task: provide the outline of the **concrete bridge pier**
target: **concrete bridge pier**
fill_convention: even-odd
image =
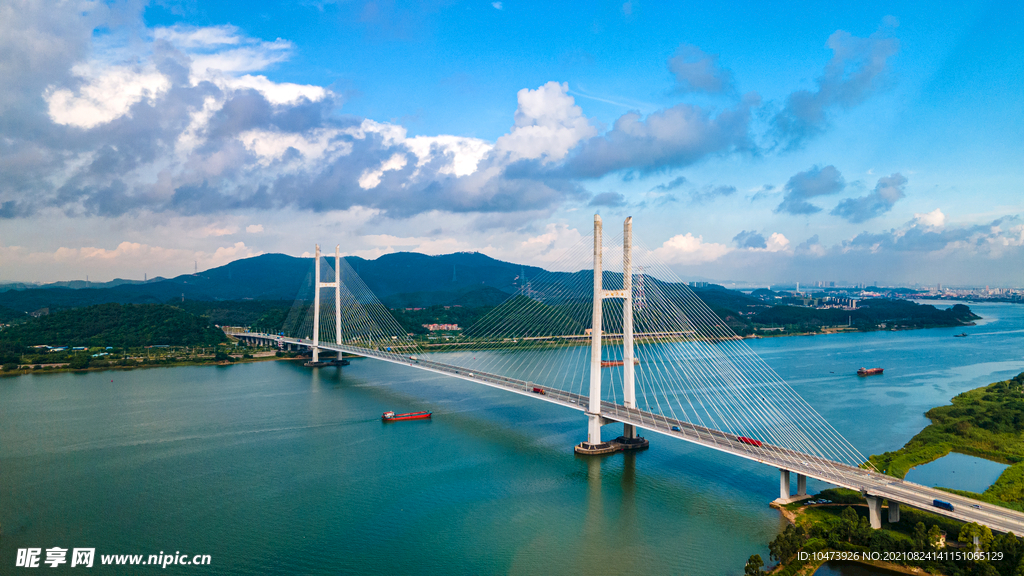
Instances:
[[[873,529],[881,529],[881,498],[879,497],[865,495],[869,511],[869,516],[870,524]]]
[[[780,497],[774,502],[778,504],[787,504],[809,498],[806,489],[806,476],[802,474],[797,473],[797,493],[795,496],[790,494],[791,488],[791,471],[780,468]]]
[[[900,504],[889,499],[888,512],[888,519],[889,523],[896,523],[900,521]]]

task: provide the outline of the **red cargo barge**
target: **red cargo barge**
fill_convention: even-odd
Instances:
[[[857,376],[868,376],[873,375],[882,374],[884,369],[882,368],[872,368],[868,369],[864,368],[860,368],[857,372]]]
[[[417,412],[400,414],[396,414],[392,411],[387,411],[382,416],[382,420],[386,422],[389,421],[414,420],[423,419],[430,419],[432,414],[431,412]]]

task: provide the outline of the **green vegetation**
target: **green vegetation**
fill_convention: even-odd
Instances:
[[[871,456],[870,460],[877,470],[902,479],[912,467],[930,462],[953,451],[1010,464],[997,481],[982,494],[962,493],[991,503],[1024,510],[1024,372],[1014,378],[962,393],[952,399],[952,405],[933,408],[925,414],[933,422],[897,451]]]
[[[195,301],[187,300],[183,302],[172,300],[167,304],[186,311],[196,316],[207,316],[212,324],[220,326],[269,326],[275,332],[279,330],[293,303],[292,301],[276,300],[243,300],[221,301]]]
[[[796,512],[795,520],[768,545],[772,559],[781,565],[773,574],[791,576],[806,569],[812,570],[822,563],[811,556],[801,560],[800,552],[811,554],[822,551],[896,553],[905,558],[908,553],[941,551],[945,545],[963,546],[970,550],[975,535],[979,536],[981,551],[1002,554],[1002,560],[967,561],[963,560],[909,560],[899,564],[922,568],[929,573],[938,573],[954,576],[973,574],[1000,576],[1018,576],[1024,573],[1024,548],[1018,538],[1011,534],[993,535],[988,528],[974,523],[966,524],[916,509],[902,509],[900,522],[884,524],[882,529],[873,530],[870,526],[866,504],[858,493],[843,489],[821,491],[815,498],[831,500],[834,504],[807,506],[793,504],[785,507]],[[756,563],[753,558],[747,564],[747,571]],[[746,571],[749,575],[761,573]]]
[[[784,327],[786,332],[819,332],[823,327],[848,325],[860,331],[867,331],[879,329],[903,329],[964,326],[979,318],[966,305],[958,304],[944,310],[935,307],[902,300],[873,299],[860,301],[855,310],[831,309],[820,309],[783,305],[774,306],[749,317],[748,321],[754,328],[770,326]]]
[[[13,352],[19,349],[36,345],[65,346],[127,346],[172,345],[183,346],[214,345],[227,339],[222,332],[211,325],[209,319],[191,314],[179,308],[166,305],[137,305],[104,304],[83,308],[62,311],[32,319],[24,323],[0,330],[0,350]]]

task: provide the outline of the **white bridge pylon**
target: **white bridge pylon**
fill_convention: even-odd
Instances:
[[[335,344],[341,345],[341,317],[340,244],[336,245],[334,270],[335,274],[335,282],[321,282],[321,258],[320,247],[318,243],[315,248],[315,266],[314,313],[312,359],[313,364],[319,362],[320,342],[319,336],[321,288],[333,288],[335,295],[335,304],[334,309],[336,326],[335,331]],[[342,352],[337,351],[337,360],[342,360]]]
[[[609,422],[601,415],[602,381],[602,319],[603,300],[619,298],[623,300],[622,326],[623,352],[623,405],[627,408],[635,408],[635,377],[634,356],[631,255],[632,251],[632,217],[627,217],[624,222],[623,235],[623,269],[622,274],[623,288],[619,290],[606,290],[603,286],[603,225],[601,216],[594,214],[593,279],[593,307],[591,332],[590,385],[588,420],[588,444],[592,447],[604,444],[601,437],[601,426]],[[625,423],[623,439],[637,439],[635,426]],[[582,446],[577,452],[586,452],[589,446]]]

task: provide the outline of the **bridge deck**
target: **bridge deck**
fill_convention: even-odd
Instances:
[[[649,412],[604,401],[600,410],[605,420],[623,423],[687,441],[839,486],[859,491],[867,495],[884,498],[933,513],[967,522],[977,522],[997,531],[1024,535],[1024,513],[1019,512],[812,455],[765,443],[758,447],[740,441],[738,436]],[[589,400],[587,396],[544,387],[545,395],[534,393],[535,383],[467,369],[418,357],[351,346],[319,342],[319,350],[339,352],[376,359],[442,374],[513,392],[581,411],[586,412]],[[255,333],[239,333],[235,337],[313,347],[311,340]],[[932,505],[935,498],[953,503],[955,512],[937,508]]]

